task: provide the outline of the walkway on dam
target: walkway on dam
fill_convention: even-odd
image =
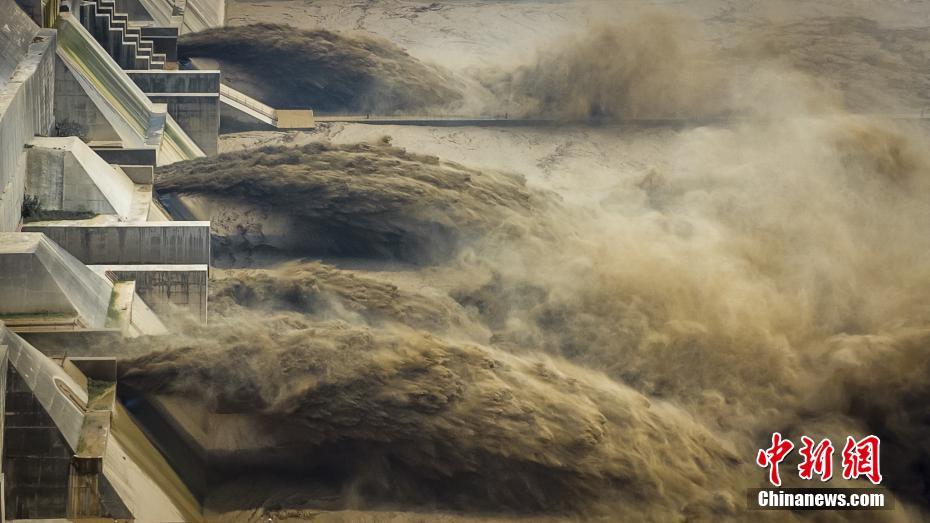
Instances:
[[[479,117],[473,116],[438,115],[383,115],[350,114],[346,115],[314,115],[315,123],[356,123],[374,125],[401,125],[447,127],[465,127],[469,126],[482,127],[531,127],[557,124],[557,120],[543,119],[509,118],[502,116]]]
[[[220,84],[220,102],[262,123],[277,129],[309,129],[315,126],[313,111],[308,109],[301,110],[297,109],[276,109],[261,102],[225,84]]]
[[[725,123],[746,119],[739,117],[675,118],[637,118],[581,121],[573,122],[557,119],[535,118],[511,118],[507,115],[485,116],[395,114],[390,115],[368,114],[335,114],[319,115],[310,110],[294,110],[276,109],[222,83],[220,89],[220,102],[268,126],[279,129],[309,129],[320,123],[352,123],[374,125],[399,125],[445,127],[538,127],[556,125],[590,125],[608,127],[634,126],[639,127],[690,127]],[[872,116],[898,120],[912,120],[917,121],[930,120],[930,109],[921,112],[893,114],[862,114],[862,116]]]
[[[735,117],[689,118],[636,118],[577,121],[569,121],[557,119],[533,118],[512,118],[500,116],[418,115],[385,115],[363,114],[320,115],[314,114],[315,123],[351,123],[375,125],[399,125],[449,127],[537,127],[557,125],[577,125],[607,127],[622,127],[626,126],[645,127],[689,127],[720,124],[752,119]],[[880,114],[862,114],[858,116],[868,116],[899,120],[908,120],[919,121],[930,120],[930,110],[922,113]]]

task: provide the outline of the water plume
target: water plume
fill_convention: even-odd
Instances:
[[[575,121],[632,119],[691,118],[721,116],[728,110],[725,98],[727,83],[719,73],[720,63],[694,29],[694,25],[666,13],[656,12],[638,16],[628,24],[596,27],[582,35],[567,38],[541,51],[534,63],[519,66],[511,70],[487,71],[482,73],[482,81],[490,90],[509,100],[512,107],[528,116]]]
[[[249,310],[284,311],[298,312],[320,319],[350,319],[354,322],[379,325],[394,323],[441,334],[454,334],[476,340],[488,340],[489,334],[481,323],[474,321],[458,303],[447,296],[437,293],[430,295],[392,283],[368,277],[355,271],[344,270],[317,262],[291,262],[269,269],[237,270],[227,272],[226,276],[213,282],[210,299],[212,312],[225,316],[245,313]]]
[[[366,34],[345,34],[322,30],[309,31],[278,24],[254,24],[209,29],[198,33],[184,35],[179,42],[179,56],[191,58],[206,58],[219,61],[225,78],[234,87],[276,108],[310,107],[319,112],[392,112],[415,111],[444,106],[462,99],[459,82],[448,73],[434,66],[420,62],[392,43]]]
[[[301,253],[405,259],[421,263],[450,256],[464,240],[479,235],[507,241],[540,226],[533,218],[535,207],[557,206],[557,199],[529,189],[521,177],[504,173],[482,172],[382,144],[360,144],[349,146],[311,144],[300,147],[274,147],[224,154],[217,157],[176,163],[159,170],[157,182],[160,193],[188,196],[213,209],[214,234],[220,238],[220,252],[239,251],[265,246]]]
[[[367,503],[438,504],[447,509],[545,511],[585,510],[598,501],[634,500],[639,512],[648,504],[657,516],[671,515],[664,503],[649,500],[650,493],[661,489],[667,497],[700,513],[721,503],[699,487],[734,458],[684,412],[666,403],[653,401],[601,375],[548,357],[512,355],[487,346],[453,343],[432,335],[403,329],[377,331],[336,322],[311,322],[299,315],[252,316],[253,320],[208,327],[193,344],[185,339],[123,363],[122,383],[158,394],[194,395],[217,411],[260,415],[299,433],[300,450],[328,449],[344,481],[342,489],[362,495]],[[274,452],[295,452],[282,444]],[[667,468],[653,466],[660,461],[674,465]]]

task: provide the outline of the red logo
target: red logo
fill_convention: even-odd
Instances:
[[[882,480],[879,457],[880,439],[874,435],[869,435],[857,441],[849,435],[842,451],[842,477],[848,480],[864,477],[878,486]],[[815,445],[814,439],[802,435],[799,451],[803,461],[797,467],[800,479],[813,480],[815,473],[824,483],[833,477],[833,458],[835,449],[830,439],[824,439]],[[782,437],[779,432],[774,432],[771,439],[772,443],[768,449],[759,449],[756,459],[757,466],[769,469],[769,482],[776,487],[781,486],[781,477],[779,471],[779,465],[795,447],[793,442]]]
[[[776,432],[772,436],[772,446],[768,449],[760,449],[757,455],[756,462],[761,468],[770,467],[769,476],[769,481],[776,486],[781,486],[781,481],[778,466],[780,463],[795,446],[790,440],[783,440],[780,433]]]
[[[823,482],[825,482],[832,478],[833,472],[832,464],[834,449],[832,442],[828,439],[821,440],[815,448],[813,439],[803,435],[801,439],[803,445],[799,451],[805,460],[798,466],[800,479],[811,480],[814,473],[818,474]]]
[[[857,442],[853,437],[849,436],[842,452],[843,475],[844,479],[854,479],[864,476],[876,485],[881,482],[882,478],[880,471],[879,457],[880,439],[873,435],[868,435]]]

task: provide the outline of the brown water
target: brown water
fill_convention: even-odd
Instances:
[[[230,271],[212,287],[215,320],[210,327],[180,326],[178,337],[146,340],[142,356],[123,362],[124,381],[147,391],[190,396],[216,412],[244,414],[277,424],[270,443],[242,440],[251,453],[294,456],[292,467],[254,463],[249,496],[230,496],[245,478],[218,486],[213,503],[231,509],[353,509],[641,519],[745,519],[745,488],[764,485],[765,474],[752,460],[775,430],[794,438],[881,435],[883,472],[899,503],[895,512],[851,515],[865,520],[916,521],[925,516],[929,457],[927,415],[930,266],[923,262],[930,247],[927,136],[912,122],[852,114],[842,92],[779,60],[739,63],[724,49],[689,46],[699,28],[650,14],[634,32],[605,30],[541,54],[540,61],[500,76],[492,88],[518,90],[532,112],[564,98],[568,119],[670,110],[670,114],[739,116],[731,122],[664,133],[638,171],[577,172],[578,198],[554,193],[545,181],[473,169],[379,145],[263,149],[178,165],[159,173],[160,190],[235,206],[220,240],[234,253],[245,244],[229,240],[237,219],[285,214],[287,242],[266,243],[292,262]],[[351,270],[300,259],[345,254],[391,265],[401,259],[421,280],[389,278],[381,271]],[[659,49],[673,59],[661,65],[644,58]],[[800,485],[788,461],[782,468],[788,486]],[[808,513],[792,517],[830,520],[834,514]],[[252,233],[246,247],[254,250],[264,235]],[[829,486],[863,486],[834,477]],[[695,55],[710,65],[694,71]]]

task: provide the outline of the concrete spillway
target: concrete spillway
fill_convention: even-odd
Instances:
[[[163,104],[154,104],[84,28],[72,17],[65,13],[59,19],[57,28],[59,37],[58,54],[67,68],[111,125],[126,147],[151,147],[159,149],[158,164],[165,164],[204,156],[203,152],[169,115]]]

